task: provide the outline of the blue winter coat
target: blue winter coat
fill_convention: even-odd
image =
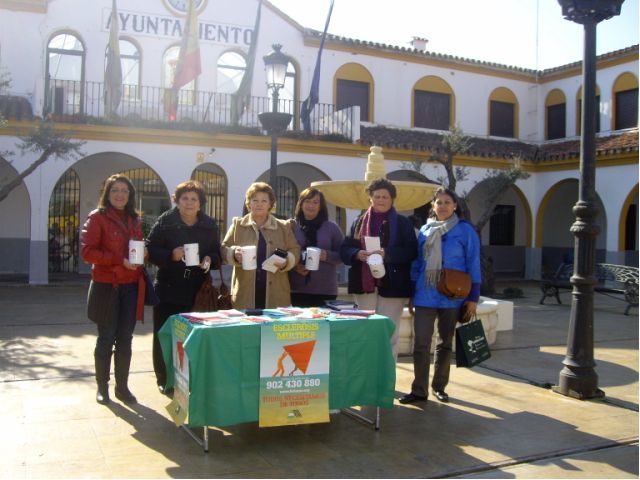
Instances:
[[[442,236],[442,267],[468,272],[474,287],[467,300],[478,301],[478,293],[481,280],[480,253],[480,244],[477,234],[472,226],[464,220],[460,220],[454,228]],[[459,308],[465,300],[452,300],[442,294],[434,287],[425,287],[425,270],[426,264],[424,256],[424,247],[426,240],[426,233],[432,227],[426,223],[420,230],[418,237],[418,258],[413,261],[411,269],[411,279],[414,284],[414,306],[436,308]]]

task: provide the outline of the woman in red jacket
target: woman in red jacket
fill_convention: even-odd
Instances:
[[[94,353],[97,388],[96,402],[107,405],[110,401],[108,387],[112,353],[114,351],[115,397],[126,403],[136,403],[136,399],[127,386],[132,352],[132,338],[137,318],[142,310],[138,308],[139,283],[142,275],[142,266],[130,264],[128,256],[129,240],[143,240],[141,220],[135,209],[135,188],[125,175],[116,174],[109,177],[106,181],[98,203],[98,208],[90,213],[82,229],[81,240],[81,254],[84,261],[92,264],[92,278],[88,295],[88,317],[97,324],[98,336]],[[144,295],[142,287],[139,294]]]

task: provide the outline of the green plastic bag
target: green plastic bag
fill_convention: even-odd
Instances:
[[[481,321],[477,319],[460,326],[456,329],[456,367],[472,367],[490,358],[491,355],[489,347]]]

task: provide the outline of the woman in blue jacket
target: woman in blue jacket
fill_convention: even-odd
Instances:
[[[418,257],[412,264],[411,279],[414,283],[413,305],[415,310],[414,319],[414,380],[412,384],[411,392],[400,398],[400,403],[406,404],[426,400],[428,395],[430,349],[436,318],[440,338],[436,346],[434,365],[434,374],[431,384],[434,395],[442,402],[448,402],[448,396],[445,391],[449,378],[452,343],[457,321],[467,321],[474,316],[479,298],[481,278],[479,239],[473,227],[467,222],[459,218],[458,199],[453,191],[440,186],[433,196],[431,217],[421,229],[418,238]],[[451,299],[440,293],[436,287],[442,267],[466,272],[471,276],[472,288],[466,299]]]

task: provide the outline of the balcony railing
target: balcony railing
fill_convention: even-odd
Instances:
[[[133,85],[123,85],[121,101],[113,115],[109,119],[105,119],[104,92],[104,83],[88,81],[84,82],[76,81],[50,79],[46,89],[43,116],[51,115],[55,120],[83,123],[90,120],[144,127],[171,128],[171,124],[185,124],[199,130],[211,130],[212,126],[223,127],[243,127],[251,129],[262,129],[257,114],[271,110],[271,98],[251,96],[244,112],[235,122],[232,116],[232,102],[236,99],[234,95],[214,92],[185,90],[179,91],[175,119],[170,119],[168,111],[170,90],[165,88]],[[334,105],[318,103],[311,114],[311,134],[320,137],[324,136],[341,137],[348,141],[354,142],[359,139],[359,107],[352,107],[337,111]],[[292,100],[280,99],[278,103],[278,111],[292,113],[292,120],[288,128],[289,132],[301,131],[300,112],[301,102]]]

